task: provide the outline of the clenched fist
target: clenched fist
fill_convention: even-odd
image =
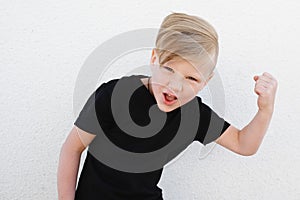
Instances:
[[[254,91],[258,96],[257,105],[258,103],[259,110],[269,112],[273,113],[275,98],[278,82],[277,84],[277,80],[270,74],[266,72],[265,71],[262,75],[258,76],[254,76],[255,86]]]

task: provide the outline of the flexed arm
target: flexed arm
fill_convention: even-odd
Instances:
[[[277,87],[278,84],[276,79],[269,73],[266,72],[259,76],[254,76],[255,85],[254,90],[258,97],[257,101],[258,109],[257,113],[251,121],[241,131],[231,125],[216,141],[220,145],[239,154],[247,156],[254,155],[257,151],[269,126],[272,116],[274,109],[274,105]]]

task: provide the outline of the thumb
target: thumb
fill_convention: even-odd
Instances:
[[[253,77],[254,81],[257,81],[259,77],[259,76],[256,75]]]

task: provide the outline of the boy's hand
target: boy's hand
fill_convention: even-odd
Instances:
[[[258,103],[259,110],[268,112],[272,113],[273,112],[275,97],[276,92],[277,88],[277,80],[270,74],[266,72],[265,72],[260,76],[254,76],[254,79],[256,83],[255,86],[254,90],[258,97],[257,103]]]

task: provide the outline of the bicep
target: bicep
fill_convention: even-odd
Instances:
[[[235,127],[231,125],[225,130],[225,131],[215,142],[220,145],[238,154],[240,154],[240,149],[238,137],[239,133],[240,130]]]

